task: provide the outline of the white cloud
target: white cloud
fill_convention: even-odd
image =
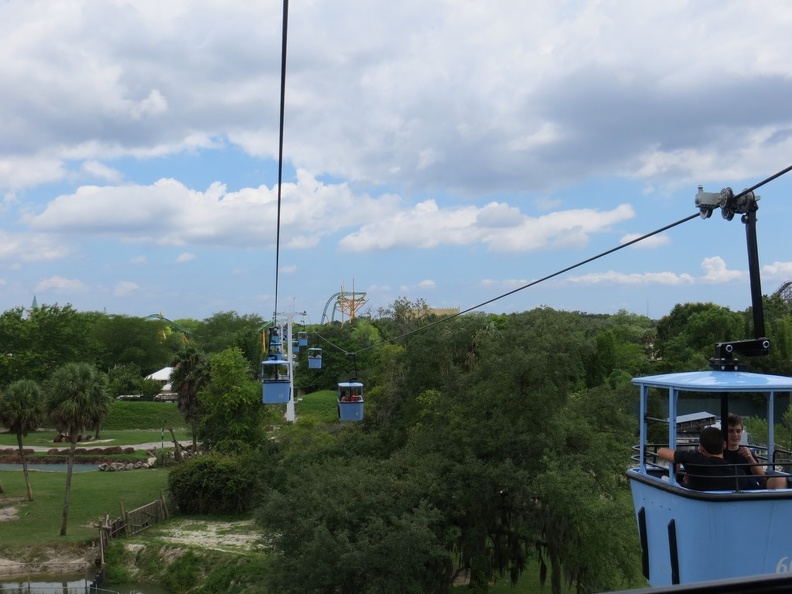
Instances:
[[[486,288],[495,288],[507,291],[527,285],[530,281],[523,279],[505,279],[501,280],[491,279],[485,279],[480,282],[480,285]]]
[[[99,236],[110,234],[121,239],[167,245],[199,244],[260,246],[273,244],[275,237],[273,233],[261,234],[261,228],[274,229],[277,218],[277,188],[244,188],[236,192],[228,192],[225,185],[216,182],[203,192],[192,190],[174,179],[161,179],[150,186],[82,186],[72,195],[61,195],[52,200],[41,213],[25,217],[31,228],[52,233],[78,233],[82,236],[93,234]],[[298,182],[283,184],[281,218],[283,246],[295,249],[310,249],[324,235],[395,213],[401,199],[389,193],[374,197],[353,193],[347,184],[324,184],[302,170],[298,175]]]
[[[767,264],[762,267],[762,274],[764,278],[786,281],[792,278],[792,262],[774,262],[771,264]]]
[[[195,254],[188,252],[183,252],[177,256],[176,261],[178,263],[182,263],[190,261],[194,259],[195,259]]]
[[[10,233],[0,229],[0,260],[6,260],[17,259],[28,262],[55,260],[67,256],[72,251],[69,247],[58,242],[56,238],[43,234]]]
[[[747,186],[786,166],[777,159],[792,153],[792,35],[792,4],[742,1],[633,3],[620,0],[530,3],[496,0],[487,3],[416,0],[377,4],[360,0],[313,0],[292,6],[280,244],[302,273],[289,278],[323,276],[338,263],[336,250],[371,286],[415,288],[414,279],[433,279],[436,293],[461,281],[448,277],[468,258],[492,278],[513,279],[515,255],[566,248],[587,251],[598,235],[629,242],[633,231],[689,213],[696,184]],[[274,174],[278,149],[281,6],[274,2],[168,0],[164,2],[0,1],[0,81],[0,196],[0,262],[15,271],[14,286],[67,273],[46,263],[77,252],[89,286],[112,286],[122,278],[88,277],[131,264],[173,261],[173,251],[204,254],[221,245],[241,271],[258,271],[274,248],[277,205]],[[684,275],[687,264],[669,258],[667,273],[590,277],[589,282],[631,284],[735,283],[745,278],[718,261],[706,262],[700,275]],[[684,234],[656,236],[635,245],[642,248],[684,244]],[[789,218],[762,201],[762,231]],[[767,276],[790,277],[781,262],[763,268]],[[722,35],[737,23],[741,32],[724,44]],[[134,277],[142,286],[159,286],[161,279]],[[136,268],[136,274],[157,274],[161,266]],[[201,304],[231,301],[214,295]],[[398,263],[387,250],[401,250]]]
[[[756,169],[790,144],[772,139],[789,128],[790,114],[783,101],[789,94],[792,8],[782,3],[761,4],[763,10],[736,0],[699,4],[676,2],[633,4],[615,0],[530,4],[493,0],[485,13],[477,3],[450,4],[442,0],[411,0],[375,7],[357,0],[320,0],[293,7],[289,41],[293,58],[289,71],[287,159],[300,167],[349,179],[474,191],[509,188],[516,191],[562,185],[616,169],[638,178],[692,180]],[[274,3],[171,0],[166,5],[135,3],[49,2],[47,10],[23,0],[11,0],[0,4],[0,77],[7,83],[0,103],[5,141],[27,167],[0,167],[0,185],[22,187],[61,178],[68,153],[95,162],[113,156],[177,153],[225,139],[256,155],[276,156],[279,70],[273,58],[280,50],[279,7]],[[723,47],[721,34],[739,22],[741,34]],[[761,103],[743,101],[746,87]],[[367,15],[366,31],[359,29],[360,14]]]
[[[513,227],[518,226],[523,218],[523,216],[519,209],[502,203],[492,203],[487,205],[479,211],[476,217],[476,222],[483,227]]]
[[[158,89],[153,89],[146,98],[138,102],[130,102],[130,114],[136,119],[141,119],[148,116],[152,116],[161,114],[167,111],[168,107],[167,102]]]
[[[613,271],[601,273],[594,273],[571,277],[566,282],[577,285],[665,285],[669,286],[686,285],[694,284],[696,280],[693,276],[684,273],[680,274],[669,272],[623,273]]]
[[[137,290],[139,287],[136,283],[129,281],[121,281],[114,286],[113,295],[118,296],[125,296]]]
[[[701,262],[702,276],[698,277],[685,273],[676,273],[667,271],[659,272],[625,273],[614,271],[587,274],[567,278],[566,282],[577,285],[663,285],[667,286],[690,285],[702,283],[713,284],[724,284],[736,281],[744,281],[747,277],[747,273],[743,271],[734,271],[728,270],[723,259],[719,257],[706,258]]]
[[[665,234],[657,234],[636,242],[630,247],[646,249],[651,249],[665,246],[670,244],[670,237]],[[623,235],[620,241],[620,246],[636,240],[646,234],[632,233]]]
[[[706,282],[720,284],[735,281],[740,281],[748,278],[748,273],[745,271],[738,271],[728,270],[724,260],[720,257],[711,257],[703,259],[701,267],[704,272],[702,279]]]
[[[420,281],[417,286],[422,289],[427,289],[436,288],[436,282],[430,279],[425,279],[425,280]]]
[[[62,291],[81,291],[87,288],[82,281],[75,279],[68,279],[58,276],[53,276],[49,278],[40,280],[35,287],[35,291],[42,292],[52,290],[57,292]]]
[[[442,245],[462,245],[482,243],[494,252],[521,252],[542,249],[587,245],[591,234],[609,232],[613,224],[631,219],[635,215],[631,205],[621,205],[609,211],[601,211],[594,209],[577,209],[553,212],[539,217],[529,217],[520,213],[519,209],[505,204],[491,204],[481,208],[472,206],[441,208],[433,199],[416,204],[412,209],[397,212],[392,216],[362,226],[359,230],[344,237],[339,244],[343,251],[372,251],[399,248],[432,248]]]
[[[82,163],[82,170],[93,177],[96,178],[112,182],[118,182],[123,178],[123,174],[117,170],[107,166],[95,160],[89,160]]]
[[[61,160],[47,157],[12,156],[8,157],[0,156],[0,188],[22,188],[31,187],[60,180],[66,177],[66,168]]]

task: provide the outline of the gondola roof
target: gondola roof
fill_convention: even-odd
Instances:
[[[651,387],[674,389],[682,391],[705,392],[777,392],[792,391],[792,377],[756,373],[741,371],[718,371],[712,370],[663,374],[659,375],[634,378],[632,382],[637,385],[643,385]]]

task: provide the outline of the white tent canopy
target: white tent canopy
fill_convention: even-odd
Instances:
[[[149,375],[145,378],[147,379],[165,382],[169,382],[170,380],[173,367],[165,367]]]

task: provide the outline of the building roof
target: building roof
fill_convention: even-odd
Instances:
[[[158,381],[169,382],[170,380],[173,367],[165,367],[160,370],[153,373],[147,376],[146,375],[146,379],[154,380]]]

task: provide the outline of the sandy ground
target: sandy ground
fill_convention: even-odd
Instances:
[[[164,534],[158,532],[156,538],[175,545],[184,544],[209,549],[230,552],[239,552],[257,550],[263,546],[259,540],[261,535],[255,528],[252,520],[230,522],[186,520],[175,519],[170,521]]]
[[[173,519],[167,524],[167,528],[158,528],[150,535],[157,540],[173,546],[185,545],[227,552],[248,552],[254,550],[260,550],[263,546],[259,539],[259,535],[252,520],[226,522]],[[97,556],[97,550],[91,547],[81,552],[65,553],[55,548],[42,552],[42,559],[33,563],[22,563],[18,560],[0,557],[0,574],[4,576],[46,573],[77,573],[92,567]],[[13,505],[0,506],[0,521],[11,520],[16,516],[17,508]],[[147,537],[146,532],[135,538],[123,539],[128,541],[127,547],[134,550],[146,546],[140,542],[140,537]]]
[[[228,552],[244,552],[261,549],[259,532],[255,529],[253,520],[225,522],[175,518],[169,521],[166,528],[156,527],[151,532],[151,537],[177,547],[181,544]],[[30,573],[48,573],[81,572],[85,568],[93,565],[98,553],[95,548],[89,547],[84,550],[65,551],[57,546],[43,551],[33,563],[23,562],[25,553],[21,552],[22,559],[8,559],[0,556],[0,575],[16,575]],[[0,523],[16,519],[21,501],[12,499],[4,499],[0,509]],[[129,540],[129,547],[141,547],[148,537],[147,533],[143,533]]]

